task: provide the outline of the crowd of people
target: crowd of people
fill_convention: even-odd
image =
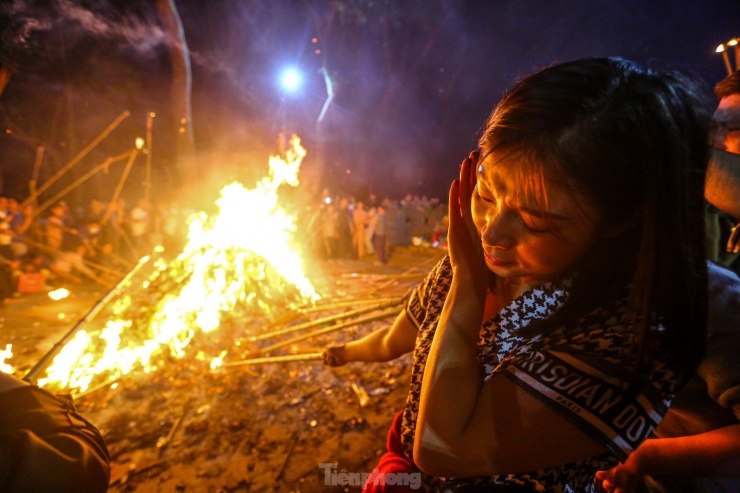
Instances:
[[[437,198],[407,194],[402,200],[393,200],[386,197],[379,201],[375,194],[371,194],[364,200],[358,200],[353,196],[347,197],[341,196],[333,197],[325,190],[321,204],[314,216],[321,230],[314,247],[320,257],[327,259],[358,259],[377,258],[376,263],[382,265],[387,263],[390,249],[396,246],[413,244],[445,248],[448,224],[447,217],[447,206]]]
[[[86,206],[73,207],[63,200],[48,207],[37,207],[30,203],[21,203],[14,197],[0,196],[0,302],[7,303],[14,295],[42,290],[80,282],[85,278],[107,285],[117,280],[142,256],[148,253],[156,241],[170,245],[174,244],[182,237],[185,220],[177,210],[172,208],[162,209],[155,214],[151,214],[149,202],[142,199],[130,206],[122,199],[107,203],[93,198]]]

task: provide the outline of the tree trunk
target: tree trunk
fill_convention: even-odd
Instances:
[[[197,176],[195,158],[195,150],[191,109],[191,89],[192,79],[189,52],[184,33],[183,27],[174,0],[155,0],[159,17],[164,29],[170,53],[172,72],[171,100],[172,108],[172,113],[176,129],[176,160],[178,172],[181,178],[181,186],[189,187],[195,185]]]
[[[0,95],[2,94],[13,72],[4,64],[0,69]]]

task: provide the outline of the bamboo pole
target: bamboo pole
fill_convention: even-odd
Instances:
[[[270,352],[276,349],[317,336],[337,331],[345,328],[363,324],[368,322],[386,319],[398,315],[398,310],[389,310],[378,314],[361,318],[342,324],[335,325],[327,328],[321,329],[274,344],[261,349],[254,354],[260,354]]]
[[[36,187],[38,182],[38,177],[40,173],[40,169],[43,159],[44,152],[45,150],[44,146],[37,146],[35,159],[34,166],[31,179],[29,182],[29,191],[30,195],[34,195],[36,191]]]
[[[306,314],[343,308],[359,305],[375,304],[379,303],[388,302],[398,298],[369,298],[365,299],[340,301],[336,301],[332,303],[318,304],[315,306],[304,308],[297,310],[302,314]]]
[[[422,267],[433,262],[437,262],[442,258],[431,257],[405,271],[402,275],[410,274],[412,272]],[[371,295],[387,287],[396,282],[396,279],[391,279],[363,294],[367,296]]]
[[[309,322],[259,335],[248,338],[248,342],[253,342],[266,339],[285,334],[302,330],[353,317],[376,311],[380,309],[398,306],[403,303],[403,298],[398,298],[391,301],[373,306],[333,315]]]
[[[38,216],[42,212],[53,204],[62,197],[73,190],[93,176],[112,164],[131,156],[134,151],[128,151],[114,157],[110,157],[102,163],[98,165],[76,180],[71,184],[39,206],[34,211],[34,216]]]
[[[101,220],[101,226],[104,226],[108,221],[111,211],[118,199],[129,174],[131,168],[138,154],[138,149],[134,149],[131,153],[130,157],[119,181],[112,197]],[[120,215],[124,211],[118,211]]]
[[[101,383],[91,388],[88,388],[86,391],[79,393],[72,392],[72,396],[76,399],[80,399],[116,383],[122,379],[122,376],[116,377]]]
[[[119,292],[122,287],[149,261],[149,257],[143,257],[134,267],[93,306],[90,311],[73,326],[39,361],[24,377],[23,380],[31,383],[35,376],[48,367],[52,360],[71,339],[83,324],[95,318],[103,307],[113,296]]]
[[[115,275],[119,277],[124,277],[125,273],[96,263],[83,258],[83,262],[84,264],[99,270]],[[42,243],[32,240],[28,238],[23,238],[23,242],[36,248],[52,253],[57,253],[60,251]],[[104,285],[108,285],[111,283],[99,282]]]
[[[65,165],[53,176],[48,180],[21,204],[21,207],[36,200],[38,196],[46,190],[62,176],[80,161],[95,147],[117,127],[121,121],[129,116],[130,112],[127,110],[120,115],[100,134],[81,151],[70,161]]]
[[[298,361],[323,360],[323,353],[316,352],[314,353],[308,353],[291,355],[267,357],[255,358],[244,360],[223,363],[221,367],[232,367],[263,364],[272,363],[278,363]]]
[[[146,156],[145,179],[145,199],[148,203],[150,201],[151,183],[151,170],[152,148],[152,131],[153,119],[155,116],[155,112],[149,112],[147,116],[146,125]]]

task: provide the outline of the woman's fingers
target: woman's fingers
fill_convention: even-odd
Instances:
[[[477,178],[479,155],[479,151],[472,151],[469,156],[471,173],[470,174],[470,189],[473,190],[477,182]]]
[[[450,189],[449,196],[449,219],[452,227],[452,222],[454,221],[456,225],[460,217],[460,213],[462,205],[460,202],[460,181],[461,180],[457,179],[452,182]]]

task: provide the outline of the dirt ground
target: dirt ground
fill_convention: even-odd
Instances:
[[[223,367],[214,373],[197,353],[199,347],[226,345],[231,348],[225,362],[233,364],[272,344],[303,334],[306,330],[251,342],[249,336],[291,327],[373,305],[368,300],[400,299],[445,252],[425,247],[396,248],[386,266],[375,265],[372,260],[321,262],[309,276],[328,306],[326,310],[275,312],[270,317],[245,320],[193,341],[193,354],[177,360],[170,358],[149,374],[137,371],[112,384],[102,384],[74,397],[78,410],[102,431],[112,458],[111,492],[305,492],[360,491],[360,486],[332,484],[337,473],[370,473],[385,449],[386,433],[395,414],[404,406],[410,368],[410,354],[386,364],[353,363],[339,368],[326,368],[317,360]],[[23,374],[104,295],[107,289],[89,285],[75,290],[70,299],[52,304],[41,295],[26,295],[3,310],[0,342],[12,343],[19,376]],[[391,317],[357,324],[290,344],[260,356],[272,356],[320,352],[326,344],[359,338],[393,321]],[[383,309],[341,321],[355,322],[382,313]],[[310,329],[337,327],[329,320]],[[337,307],[335,302],[350,300],[350,304]]]

